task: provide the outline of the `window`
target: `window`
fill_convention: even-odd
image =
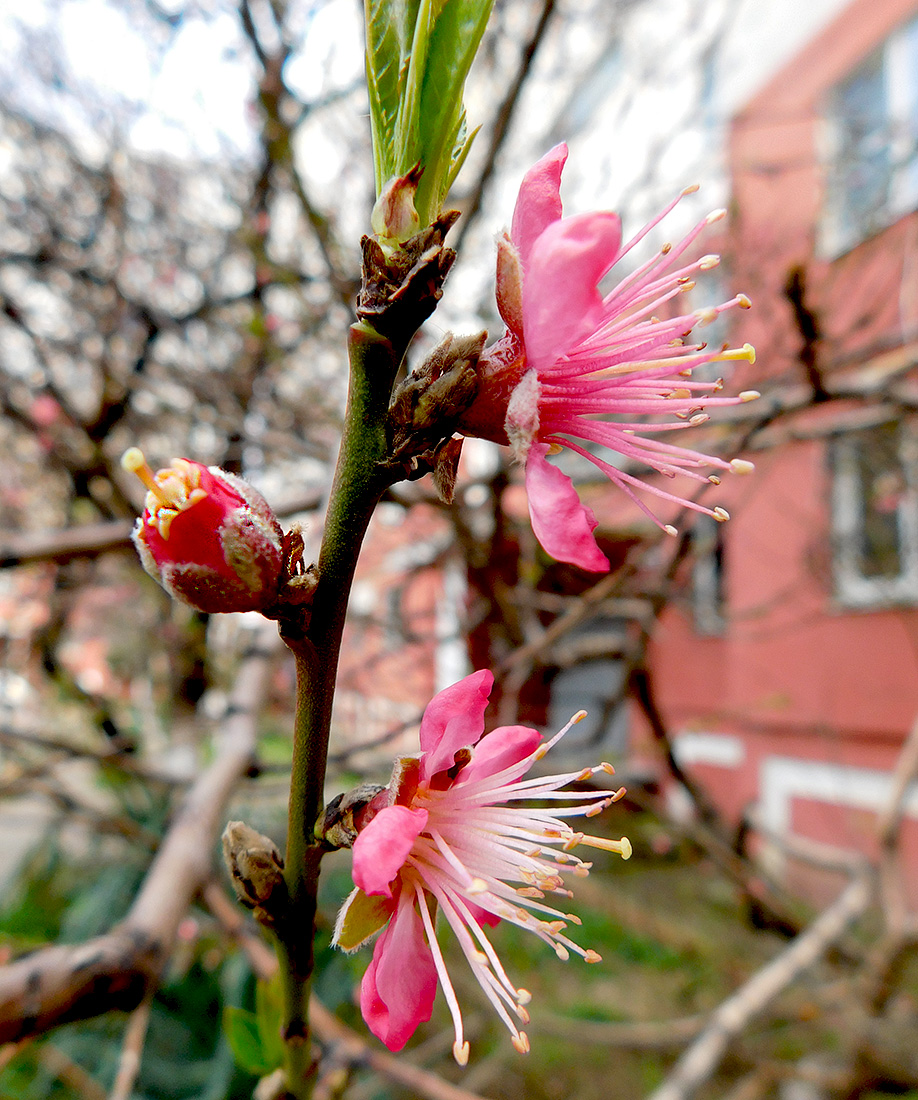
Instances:
[[[724,525],[706,514],[698,514],[694,522],[691,535],[693,560],[692,567],[692,613],[694,629],[698,634],[712,636],[722,634],[726,629],[725,608],[724,543]]]
[[[839,600],[851,606],[869,606],[918,601],[918,438],[914,426],[893,422],[848,433],[832,442],[834,571]]]
[[[913,19],[894,33],[830,93],[825,112],[825,155],[827,174],[826,208],[821,229],[821,246],[827,254],[839,254],[918,206],[918,27],[918,19]]]

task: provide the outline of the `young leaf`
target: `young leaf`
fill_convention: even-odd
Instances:
[[[243,1069],[256,1076],[266,1076],[281,1064],[280,1060],[272,1060],[267,1057],[267,1053],[262,1044],[258,1018],[255,1014],[239,1007],[226,1006],[223,1013],[223,1028],[237,1064]]]

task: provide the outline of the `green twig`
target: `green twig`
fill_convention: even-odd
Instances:
[[[283,1035],[286,1047],[287,1090],[293,1098],[304,1100],[311,1095],[313,1062],[309,1042],[307,1008],[313,963],[313,944],[321,848],[312,831],[324,805],[324,783],[335,682],[348,598],[363,538],[378,499],[393,479],[384,469],[387,450],[385,423],[390,394],[404,349],[399,349],[363,321],[352,326],[349,337],[350,385],[344,429],[318,565],[319,577],[307,630],[284,639],[296,658],[297,696],[285,873],[290,904],[275,928],[285,996]]]

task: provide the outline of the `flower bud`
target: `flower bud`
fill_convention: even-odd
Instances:
[[[389,180],[382,190],[372,211],[371,224],[374,232],[380,238],[390,243],[403,243],[419,232],[420,220],[415,205],[415,198],[422,171],[417,164],[413,169],[404,175]]]
[[[134,529],[133,540],[145,570],[173,596],[206,613],[263,610],[276,602],[283,573],[282,529],[266,501],[249,484],[224,471],[185,459],[174,459],[172,465],[154,474],[137,447],[128,449],[122,459],[122,467],[138,476],[148,488],[144,511]]]

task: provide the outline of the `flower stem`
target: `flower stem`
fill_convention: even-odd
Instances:
[[[403,353],[363,321],[352,326],[349,335],[350,386],[344,428],[318,565],[319,576],[308,627],[300,636],[286,635],[284,640],[295,656],[297,677],[295,723],[285,873],[290,905],[275,926],[285,1001],[282,1033],[286,1049],[287,1092],[297,1100],[311,1097],[313,1080],[307,1017],[309,990],[312,972],[317,890],[322,849],[314,836],[314,826],[324,806],[324,783],[337,667],[349,595],[360,548],[376,503],[393,478],[383,470],[387,451],[385,423],[391,389]]]

